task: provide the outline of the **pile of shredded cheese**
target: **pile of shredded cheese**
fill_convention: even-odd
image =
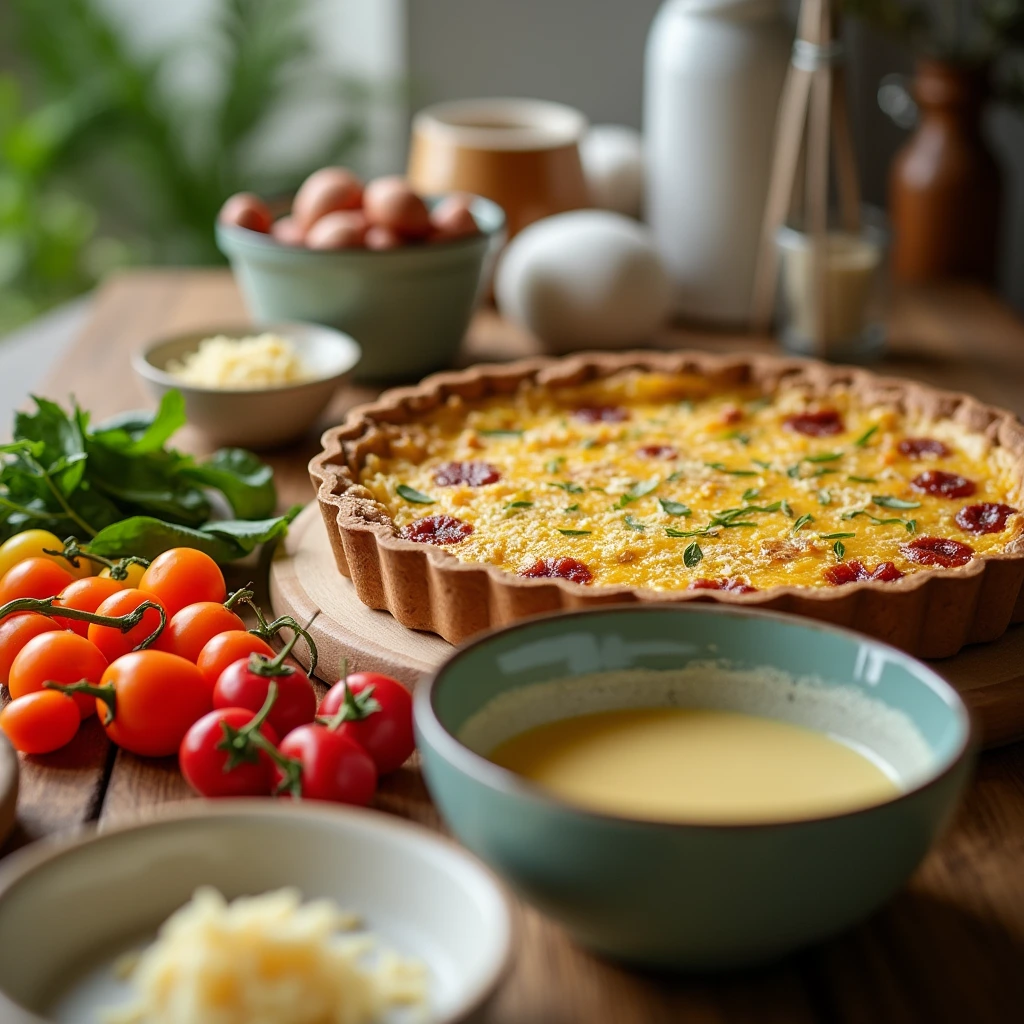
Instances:
[[[426,966],[377,947],[372,935],[338,933],[358,926],[358,919],[325,899],[302,904],[298,890],[286,889],[227,902],[217,890],[201,887],[190,902],[164,922],[156,942],[127,964],[135,997],[129,1005],[106,1012],[105,1024],[372,1024],[392,1005],[426,1006]]]
[[[265,333],[257,336],[233,338],[222,335],[201,340],[197,350],[184,356],[180,361],[170,361],[165,369],[184,383],[206,388],[243,389],[267,387],[300,382],[310,378],[291,341],[278,335]]]

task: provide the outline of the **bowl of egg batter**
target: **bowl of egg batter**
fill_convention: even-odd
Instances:
[[[854,925],[902,887],[947,824],[969,777],[974,748],[968,712],[956,692],[930,668],[892,647],[843,629],[771,613],[703,605],[682,607],[618,607],[540,617],[485,635],[459,649],[415,695],[415,719],[426,782],[446,822],[458,838],[507,880],[521,897],[563,924],[583,946],[631,964],[670,970],[719,970],[767,962]]]

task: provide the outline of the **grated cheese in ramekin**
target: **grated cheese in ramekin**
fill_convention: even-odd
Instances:
[[[302,904],[298,890],[286,889],[227,902],[217,890],[201,887],[189,902],[162,925],[156,942],[141,953],[129,967],[134,998],[128,1005],[105,1012],[105,1024],[296,1024],[373,1024],[390,1006],[403,1005],[425,1007],[427,979],[425,965],[378,948],[374,938],[366,934],[338,934],[356,927],[359,921],[327,899]]]
[[[291,342],[286,338],[270,333],[235,339],[222,335],[201,340],[197,350],[167,364],[166,371],[185,383],[200,387],[230,389],[252,389],[300,382],[309,379],[310,375]]]

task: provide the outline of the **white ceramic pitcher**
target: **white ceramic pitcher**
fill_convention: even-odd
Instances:
[[[646,214],[661,255],[674,282],[676,312],[685,318],[724,325],[743,325],[749,317],[756,259],[769,178],[779,98],[790,54],[792,34],[782,12],[782,0],[667,0],[658,12],[648,36],[645,67],[644,123],[646,154]]]

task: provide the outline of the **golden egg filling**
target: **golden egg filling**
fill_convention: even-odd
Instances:
[[[988,439],[950,420],[918,421],[890,407],[863,405],[852,392],[840,388],[819,399],[795,388],[767,398],[754,387],[719,391],[700,376],[632,370],[601,380],[555,390],[526,381],[514,393],[470,401],[454,395],[392,436],[386,456],[368,453],[358,479],[386,509],[404,539],[441,546],[462,561],[489,564],[526,578],[560,577],[585,586],[625,585],[664,591],[707,589],[747,592],[779,586],[833,587],[866,580],[893,582],[909,574],[966,565],[976,556],[1001,552],[1024,529],[1011,455]]]

